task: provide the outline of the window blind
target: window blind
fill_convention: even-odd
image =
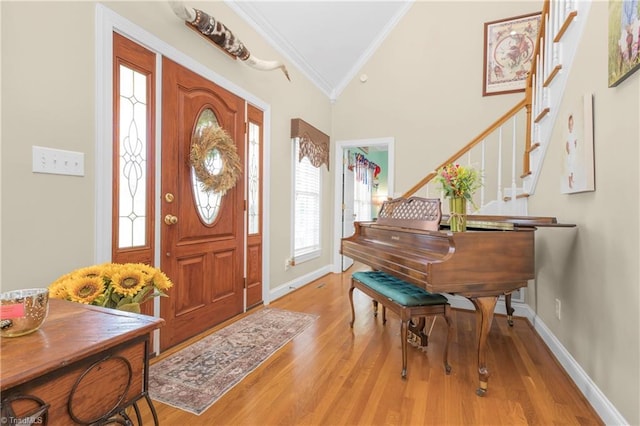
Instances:
[[[299,160],[300,142],[299,138],[295,138],[295,153],[294,157],[295,177],[294,230],[294,257],[298,263],[301,257],[317,254],[320,250],[320,216],[321,178],[320,169],[312,165],[310,161],[306,156]]]

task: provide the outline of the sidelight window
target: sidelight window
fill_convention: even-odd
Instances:
[[[260,215],[261,211],[260,188],[260,180],[261,172],[260,168],[261,158],[261,130],[260,125],[254,122],[249,122],[248,129],[248,158],[247,162],[248,206],[248,234],[256,234],[260,233]]]
[[[118,152],[119,186],[118,194],[119,200],[119,229],[118,248],[126,248],[146,245],[146,227],[148,219],[146,206],[147,194],[147,189],[145,184],[147,180],[147,151],[148,141],[146,133],[147,103],[147,76],[120,64],[119,75],[119,115],[118,119],[119,129],[119,148]]]

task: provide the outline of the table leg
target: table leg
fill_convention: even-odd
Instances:
[[[478,361],[479,387],[476,391],[477,396],[485,396],[488,385],[489,371],[486,364],[486,345],[489,332],[491,325],[498,296],[482,296],[480,297],[474,297],[470,298],[476,310],[476,331],[478,342]]]

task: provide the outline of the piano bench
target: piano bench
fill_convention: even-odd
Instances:
[[[353,301],[353,290],[357,288],[374,300],[374,304],[380,303],[383,307],[383,325],[386,321],[386,307],[400,316],[401,324],[402,371],[402,378],[406,378],[407,372],[407,347],[409,323],[413,317],[423,318],[427,316],[443,316],[448,326],[448,330],[444,350],[444,363],[445,371],[448,375],[451,370],[448,360],[448,348],[453,330],[450,315],[450,306],[446,298],[440,294],[433,294],[417,286],[380,271],[360,271],[352,274],[351,285],[349,292],[349,296],[352,314],[352,319],[350,325],[352,329],[355,321],[355,311]],[[424,324],[424,320],[419,323]]]

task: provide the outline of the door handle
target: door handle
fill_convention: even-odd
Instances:
[[[178,219],[176,216],[169,214],[167,214],[164,219],[165,224],[170,225],[174,225],[178,223]]]

